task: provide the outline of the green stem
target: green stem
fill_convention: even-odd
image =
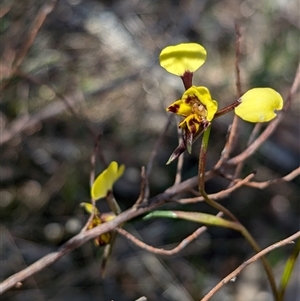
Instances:
[[[205,175],[206,160],[206,156],[208,147],[210,133],[211,129],[211,124],[206,130],[203,135],[202,140],[201,148],[200,150],[198,172],[198,177],[199,189],[204,189],[205,179],[204,175]]]
[[[248,231],[231,212],[226,208],[217,202],[209,198],[205,190],[205,173],[206,159],[209,139],[210,131],[210,126],[204,133],[201,146],[199,157],[198,180],[199,191],[204,198],[205,201],[211,206],[222,212],[230,218],[240,226],[238,230],[244,237],[252,247],[257,253],[261,251],[260,247],[252,236]],[[261,260],[265,269],[275,300],[279,301],[279,297],[277,288],[273,273],[271,267],[269,263],[265,257],[261,257]]]

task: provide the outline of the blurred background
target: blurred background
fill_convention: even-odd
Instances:
[[[126,172],[115,186],[115,196],[124,210],[132,206],[139,195],[141,166],[147,165],[151,152],[168,121],[167,106],[180,97],[184,90],[181,80],[159,67],[158,55],[165,46],[189,41],[201,43],[208,51],[207,61],[194,75],[194,84],[207,86],[221,108],[237,99],[235,80],[235,22],[241,27],[241,78],[243,91],[253,87],[269,86],[277,90],[285,99],[293,81],[299,59],[299,1],[255,0],[193,1],[115,0],[107,1],[85,0],[60,0],[46,19],[34,42],[15,73],[11,74],[13,60],[31,38],[33,20],[40,14],[47,1],[29,0],[18,1],[1,0],[0,8],[1,60],[0,70],[2,81],[0,121],[1,135],[0,196],[1,236],[1,280],[19,271],[57,248],[80,231],[88,217],[78,204],[89,201],[90,158],[98,134],[100,138],[95,174],[100,173],[111,160],[126,164]],[[105,279],[100,278],[101,248],[96,248],[91,241],[26,281],[21,288],[9,290],[1,300],[76,301],[86,300],[129,301],[145,296],[150,300],[197,300],[254,252],[239,234],[227,229],[211,228],[176,256],[169,257],[157,256],[137,248],[118,235],[112,257],[108,264]],[[299,230],[300,177],[292,181],[271,186],[263,190],[243,187],[221,202],[244,223],[263,248]],[[298,92],[283,121],[269,140],[245,163],[242,176],[257,170],[255,181],[266,181],[284,176],[299,166],[300,162],[300,101]],[[195,230],[199,225],[184,221],[166,220],[153,220],[146,222],[135,222],[124,228],[150,245],[170,249]],[[235,281],[225,286],[212,300],[268,301],[272,299],[262,266],[258,261],[246,269]],[[164,166],[178,142],[176,129],[178,120],[174,118],[159,149],[150,178],[151,197],[161,192],[174,183],[176,163]],[[213,122],[207,167],[212,168],[220,156],[233,115],[229,113]],[[286,260],[292,249],[291,245],[268,254],[278,280]],[[190,156],[185,155],[183,179],[197,175],[199,141]],[[300,268],[294,272],[285,301],[300,300]],[[241,121],[235,155],[245,148],[253,125]],[[216,213],[203,203],[189,205],[170,205],[163,208]],[[217,177],[207,183],[207,192],[217,192],[228,187],[228,180]],[[109,211],[103,200],[97,203],[101,212]]]

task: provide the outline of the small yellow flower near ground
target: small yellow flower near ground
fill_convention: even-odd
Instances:
[[[168,46],[162,50],[159,57],[160,61],[160,65],[164,68],[170,73],[174,74],[178,76],[183,76],[186,71],[192,73],[196,71],[200,66],[204,64],[207,54],[206,50],[200,45],[196,43],[183,43],[173,46]]]
[[[280,94],[276,91],[270,88],[255,88],[246,92],[240,99],[241,104],[235,108],[235,113],[244,120],[254,123],[267,122],[271,120],[276,117],[275,110],[281,110],[283,107],[283,100]]]
[[[116,217],[113,213],[104,214],[100,214],[100,213],[97,208],[90,203],[81,203],[80,205],[84,208],[86,212],[90,214],[94,214],[93,218],[87,229],[91,229],[96,227],[101,224],[109,221]],[[96,246],[103,246],[109,244],[111,239],[111,234],[112,233],[108,232],[102,234],[98,237],[94,239],[94,242]]]
[[[112,188],[115,182],[121,177],[124,172],[126,166],[122,165],[118,166],[118,162],[112,161],[114,162],[111,162],[107,169],[104,170],[96,179],[93,184],[91,188],[91,197],[96,200],[100,199],[101,198],[106,197],[107,193],[112,190]]]

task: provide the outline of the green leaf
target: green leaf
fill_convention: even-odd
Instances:
[[[167,211],[158,210],[150,213],[143,217],[143,220],[147,220],[153,218],[167,218],[182,219],[206,225],[217,226],[229,228],[240,231],[240,229],[238,224],[234,222],[230,221],[227,220],[217,216],[204,213],[196,212],[174,211],[167,210]]]

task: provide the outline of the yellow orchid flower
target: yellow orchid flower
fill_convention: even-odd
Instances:
[[[185,118],[178,126],[183,129],[187,128],[191,133],[196,134],[199,130],[201,126],[207,127],[206,125],[212,120],[214,116],[217,111],[218,105],[216,101],[212,99],[209,91],[206,87],[198,86],[200,87],[192,86],[183,94],[182,98],[176,101],[167,108],[166,110],[174,113]]]
[[[168,46],[162,50],[159,57],[160,61],[160,65],[164,68],[170,73],[180,76],[183,76],[187,72],[192,73],[196,71],[201,65],[203,65],[206,59],[207,53],[203,46],[196,43],[183,43],[173,46]]]
[[[93,218],[89,225],[87,229],[91,229],[94,228],[103,223],[112,220],[116,216],[112,213],[101,214],[98,210],[93,204],[89,203],[81,203],[80,205],[84,208],[86,212],[90,214],[94,214]],[[112,233],[108,232],[102,234],[98,237],[94,239],[94,242],[96,246],[103,246],[109,244],[111,240],[111,234]]]
[[[124,173],[125,167],[124,165],[118,166],[118,162],[112,161],[114,162],[111,162],[107,169],[104,170],[96,179],[93,184],[91,188],[91,197],[96,200],[107,196],[108,192],[111,191],[114,184],[122,175]]]
[[[171,104],[166,110],[174,113],[185,118],[179,123],[179,127],[183,130],[183,141],[175,150],[171,156],[167,164],[171,162],[187,149],[190,153],[192,144],[208,127],[215,116],[218,117],[234,109],[236,114],[244,120],[255,123],[269,121],[276,117],[275,110],[281,110],[283,106],[283,101],[281,95],[271,88],[255,88],[248,91],[237,101],[223,109],[217,112],[218,108],[217,102],[211,98],[209,90],[205,87],[197,87],[192,85],[192,80],[193,72],[197,70],[206,60],[206,51],[201,45],[194,43],[185,43],[173,46],[169,46],[162,50],[160,56],[160,65],[171,73],[180,76],[183,81],[186,90],[180,99]]]
[[[280,94],[276,91],[270,88],[255,88],[246,92],[239,100],[242,103],[235,108],[235,114],[242,118],[243,120],[254,123],[267,122],[271,120],[276,117],[275,110],[281,110],[283,107],[283,100]]]

